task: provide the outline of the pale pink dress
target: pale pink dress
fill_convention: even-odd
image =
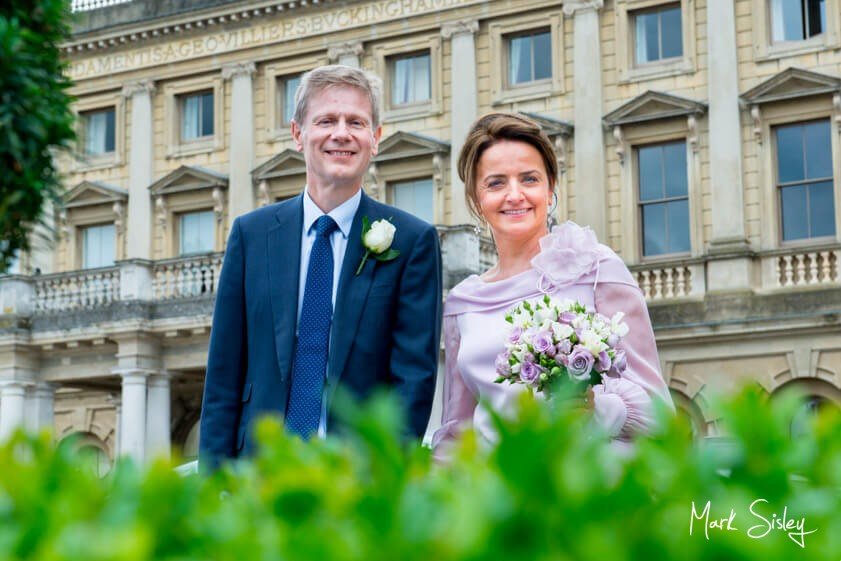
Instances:
[[[438,459],[446,458],[447,445],[464,429],[472,425],[483,440],[491,444],[497,439],[488,410],[476,404],[481,401],[505,416],[513,411],[519,394],[528,390],[522,385],[496,384],[495,358],[504,348],[504,342],[510,326],[503,318],[509,309],[526,299],[533,300],[548,294],[559,299],[570,298],[609,317],[620,310],[630,330],[619,345],[626,351],[628,367],[621,377],[608,379],[594,388],[594,417],[616,440],[628,440],[634,433],[646,431],[654,422],[652,400],[659,399],[673,409],[672,401],[661,374],[654,335],[643,294],[620,258],[608,247],[598,243],[594,232],[567,221],[540,240],[541,251],[531,262],[532,268],[500,282],[486,282],[473,274],[450,291],[444,309],[443,330],[445,346],[445,371],[442,424],[433,437],[432,446]]]

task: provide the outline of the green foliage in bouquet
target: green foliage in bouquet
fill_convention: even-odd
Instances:
[[[0,5],[0,241],[0,272],[4,271],[18,249],[28,250],[28,231],[38,220],[45,202],[58,199],[61,184],[53,162],[54,149],[66,146],[75,136],[70,105],[71,99],[67,92],[71,82],[63,75],[64,63],[60,58],[59,44],[69,37],[69,0],[4,0]]]
[[[0,450],[0,559],[51,561],[145,560],[430,561],[496,559],[533,561],[670,559],[711,560],[841,559],[841,417],[834,411],[823,412],[807,432],[793,441],[788,430],[794,402],[769,403],[760,393],[747,391],[725,405],[721,418],[730,436],[725,446],[694,443],[687,425],[671,417],[657,436],[639,441],[633,454],[624,454],[593,431],[587,414],[558,405],[551,407],[525,396],[517,420],[498,420],[499,445],[485,452],[471,432],[456,446],[450,466],[435,466],[428,451],[401,440],[399,408],[385,398],[348,412],[354,431],[344,438],[304,443],[285,435],[277,422],[264,421],[257,430],[262,449],[254,461],[234,465],[210,477],[180,477],[163,461],[141,471],[129,462],[119,463],[111,475],[100,481],[75,458],[70,447],[54,449],[47,435],[32,439],[20,435]],[[749,510],[769,519],[787,512],[787,520],[804,520],[803,548],[784,531],[776,529],[754,539],[747,532],[763,522]],[[705,521],[727,528],[733,529],[705,528]],[[708,521],[702,513],[709,500]]]

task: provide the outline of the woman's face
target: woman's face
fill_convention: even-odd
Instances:
[[[530,144],[518,141],[502,140],[484,151],[478,162],[476,173],[478,203],[482,216],[488,224],[496,240],[523,240],[542,237],[547,232],[547,219],[549,204],[552,196],[551,185],[540,153]]]

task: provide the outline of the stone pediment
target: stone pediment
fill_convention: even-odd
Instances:
[[[111,204],[115,202],[125,202],[128,198],[128,192],[120,188],[100,182],[90,181],[83,181],[64,194],[64,198],[65,208],[71,208],[104,204]]]
[[[380,142],[378,154],[373,158],[373,162],[377,163],[414,157],[448,153],[450,149],[449,143],[420,134],[402,131],[398,131]]]
[[[841,78],[792,67],[791,67],[768,79],[744,93],[740,98],[749,105],[760,105],[764,103],[786,100],[816,95],[837,93],[841,92]]]
[[[704,103],[666,93],[649,90],[624,104],[608,114],[602,119],[606,126],[613,127],[664,119],[694,115],[700,115],[706,112],[708,106]]]
[[[550,137],[561,136],[566,137],[570,137],[573,135],[574,127],[572,123],[537,113],[527,112],[523,112],[523,114],[538,123],[544,132]]]
[[[252,170],[252,179],[254,183],[258,183],[262,181],[280,177],[286,177],[296,175],[304,175],[306,172],[306,166],[303,154],[292,149],[286,149]]]
[[[201,189],[228,188],[228,179],[227,175],[211,170],[195,166],[182,166],[163,177],[150,186],[151,193],[156,196]]]

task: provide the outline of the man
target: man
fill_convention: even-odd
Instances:
[[[210,344],[201,423],[200,454],[202,469],[214,469],[223,460],[249,454],[253,450],[252,431],[254,419],[269,412],[283,417],[286,429],[305,438],[334,431],[338,422],[330,416],[333,395],[339,385],[355,397],[364,398],[377,386],[390,386],[405,405],[409,431],[420,437],[426,429],[433,397],[439,345],[441,302],[441,267],[437,233],[432,226],[404,212],[377,202],[362,193],[362,179],[382,134],[379,120],[380,88],[379,79],[358,69],[335,65],[318,68],[304,75],[298,90],[291,135],[306,161],[306,187],[300,196],[238,216],[232,226],[218,288]],[[370,224],[384,219],[396,228],[389,247],[383,248],[388,236],[381,236],[375,251],[367,253],[362,241],[363,218]]]

